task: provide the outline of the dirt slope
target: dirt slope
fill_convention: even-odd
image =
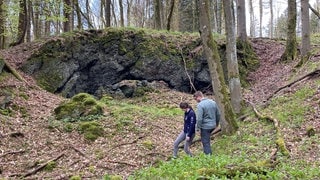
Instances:
[[[125,177],[135,170],[155,163],[159,160],[166,160],[171,154],[172,143],[181,126],[181,121],[168,117],[157,119],[135,119],[134,123],[144,133],[120,134],[112,137],[100,138],[94,142],[88,142],[76,131],[68,133],[58,128],[47,128],[56,126],[50,124],[52,110],[64,99],[38,88],[32,78],[20,72],[27,83],[19,81],[12,76],[0,82],[0,88],[14,87],[16,93],[11,103],[22,107],[14,117],[0,116],[0,177],[7,178],[17,178],[22,176],[32,179],[52,178],[57,179],[66,179],[73,175],[80,175],[87,178],[98,178],[106,174],[118,174]],[[284,49],[284,45],[278,42],[265,39],[252,39],[254,49],[260,58],[261,65],[256,72],[252,72],[249,76],[251,87],[244,90],[244,98],[248,101],[258,104],[264,102],[273,92],[286,83],[295,63],[289,64],[279,64],[279,59]],[[183,99],[194,103],[190,95],[163,88],[160,93],[152,93],[147,96],[149,100],[144,103],[156,104],[164,107],[177,105]],[[38,48],[41,44],[34,43],[29,45],[25,44],[0,52],[12,67],[16,68]],[[55,158],[57,163],[53,171],[47,170],[34,171],[43,164]],[[115,133],[116,125],[111,122],[105,125],[108,134]],[[154,148],[148,149],[140,145],[148,141],[154,142]],[[310,114],[310,118],[319,118],[319,114]],[[320,60],[315,57],[315,61]]]

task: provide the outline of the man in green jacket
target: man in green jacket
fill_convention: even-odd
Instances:
[[[216,102],[211,99],[205,98],[202,92],[200,91],[196,91],[193,96],[196,101],[198,102],[197,107],[197,111],[196,115],[197,119],[197,123],[196,128],[198,132],[200,130],[201,141],[203,146],[203,150],[205,154],[207,154],[211,155],[212,153],[210,141],[210,136],[212,131],[219,125],[220,119],[220,111],[218,107]]]

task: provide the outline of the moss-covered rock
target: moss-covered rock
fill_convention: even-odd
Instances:
[[[91,115],[102,115],[103,113],[103,105],[96,100],[92,95],[85,93],[79,93],[66,102],[64,102],[54,109],[54,111],[55,115],[58,120],[61,119],[69,118],[73,119]]]

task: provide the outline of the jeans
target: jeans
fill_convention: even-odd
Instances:
[[[186,139],[186,135],[188,135],[182,131],[177,137],[175,141],[174,140],[173,148],[174,146],[173,151],[173,156],[176,157],[177,157],[178,152],[179,144]],[[194,137],[195,137],[195,132],[190,138],[190,140],[189,141],[185,141],[184,146],[184,150],[188,155],[192,156],[192,154],[190,150],[190,146]]]
[[[210,155],[212,154],[211,146],[210,141],[211,131],[212,133],[213,129],[201,129],[200,135],[201,137],[201,141],[203,146],[203,150],[205,154]]]

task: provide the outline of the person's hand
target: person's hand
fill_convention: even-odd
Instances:
[[[190,137],[188,136],[186,136],[186,141],[190,141]]]

